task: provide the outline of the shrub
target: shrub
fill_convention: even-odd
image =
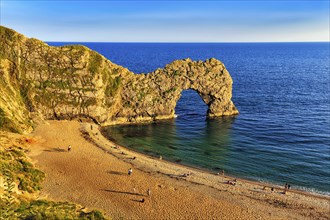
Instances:
[[[15,133],[19,133],[19,131],[16,127],[14,123],[9,119],[6,116],[4,111],[0,107],[0,129],[3,130],[9,131]]]
[[[121,84],[121,79],[120,77],[116,77],[113,79],[114,78],[110,78],[108,85],[107,84],[105,92],[106,96],[114,96],[119,88]]]
[[[101,54],[93,53],[90,55],[89,64],[88,70],[94,75],[98,71],[101,64],[102,58]]]

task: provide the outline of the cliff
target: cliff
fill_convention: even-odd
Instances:
[[[6,27],[0,26],[0,115],[0,128],[17,132],[30,131],[35,121],[46,119],[63,119],[88,118],[103,125],[112,124],[150,121],[174,117],[174,110],[183,90],[192,89],[198,93],[208,107],[208,116],[212,117],[239,114],[231,100],[232,93],[232,80],[223,63],[215,59],[195,62],[189,59],[174,61],[163,68],[147,74],[134,74],[124,67],[114,64],[98,53],[83,46],[75,45],[59,47],[52,47],[41,41],[32,38],[28,38]]]

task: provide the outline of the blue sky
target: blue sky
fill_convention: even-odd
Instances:
[[[158,0],[152,1],[133,0],[129,1],[73,1],[40,1],[23,1],[1,0],[1,25],[11,28],[29,37],[34,37],[46,41],[53,41],[134,42],[274,42],[329,41],[329,0],[307,0],[303,1],[295,0],[280,0],[276,1],[266,0],[251,1],[247,0],[241,1],[214,1],[188,1],[178,0],[162,1]]]

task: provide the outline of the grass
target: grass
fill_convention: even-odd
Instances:
[[[106,88],[105,92],[106,96],[114,96],[119,88],[121,84],[121,78],[119,77],[115,77],[113,80],[110,76],[109,83],[106,87]]]
[[[31,87],[31,82],[29,80],[25,80],[22,84],[21,88],[20,89],[20,94],[24,103],[25,104],[27,109],[31,112],[35,110],[34,109],[31,99],[30,101],[29,92],[30,91],[32,86]]]
[[[176,91],[177,88],[173,87],[174,88],[171,88],[163,93],[168,94]]]
[[[0,27],[0,33],[1,37],[2,37],[11,41],[16,40],[14,39],[19,39],[22,37],[13,30],[5,27]]]
[[[1,205],[0,210],[0,219],[9,219],[13,220],[24,219],[43,220],[45,219],[50,220],[55,219],[53,220],[72,219],[82,219],[101,220],[105,219],[104,215],[99,211],[95,211],[95,210],[88,212],[83,211],[81,207],[75,204],[67,202],[58,202],[43,200],[33,200],[31,201],[22,201],[18,204],[12,205],[10,207]]]
[[[102,60],[102,56],[99,54],[95,52],[94,52],[90,54],[90,59],[88,70],[93,74],[97,73],[100,67]]]
[[[15,146],[12,146],[8,149],[0,149],[0,173],[4,176],[13,178],[13,181],[18,184],[18,189],[25,192],[33,193],[40,190],[40,185],[43,180],[45,176],[43,172],[34,168],[34,166],[30,163],[25,155],[23,148]]]
[[[14,123],[9,119],[6,116],[5,112],[0,107],[0,128],[4,130],[16,133],[19,133],[19,131],[16,127]]]
[[[44,200],[34,200],[30,202],[21,202],[11,214],[10,219],[28,219],[39,220],[47,219],[49,220],[56,219],[60,220],[65,219],[87,219],[96,220],[105,219],[102,213],[98,211],[84,212],[75,204],[67,202],[56,202]]]
[[[174,72],[173,70],[172,76],[179,76],[183,74],[179,71],[177,70],[176,70]]]

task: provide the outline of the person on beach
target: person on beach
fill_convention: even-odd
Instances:
[[[288,192],[291,186],[289,185],[291,184],[286,184],[286,188],[284,193],[285,195],[287,191]]]
[[[128,175],[131,175],[133,171],[132,172],[132,168],[129,168],[128,171]]]
[[[286,182],[284,189],[283,194],[286,194],[288,188],[288,184]]]
[[[145,201],[145,199],[143,198],[139,201],[142,203],[146,202]]]
[[[68,152],[72,151],[71,150],[71,145],[69,145],[68,148]]]
[[[148,197],[149,196],[151,195],[151,191],[150,188],[148,188],[147,193]]]
[[[229,180],[225,183],[235,186],[236,185],[236,181],[235,180],[233,181],[229,181]]]

